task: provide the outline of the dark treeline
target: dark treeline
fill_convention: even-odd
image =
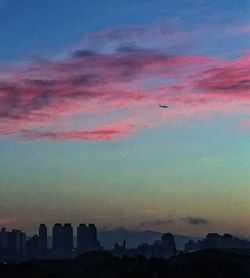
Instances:
[[[110,278],[114,277],[121,278],[129,277],[130,278],[177,278],[181,277],[204,278],[210,277],[215,278],[239,278],[250,277],[250,256],[246,256],[214,250],[204,250],[200,251],[181,255],[169,259],[153,258],[147,259],[143,257],[127,257],[119,258],[103,252],[93,252],[80,255],[75,260],[35,261],[15,264],[0,265],[0,277],[9,278],[25,278],[29,277],[42,278],[49,277],[58,278],[56,277],[65,278],[96,278],[94,277]]]

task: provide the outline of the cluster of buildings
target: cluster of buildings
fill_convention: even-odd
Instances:
[[[121,257],[126,256],[143,256],[146,258],[169,258],[173,256],[177,255],[177,253],[174,234],[169,233],[167,233],[162,235],[161,240],[156,240],[152,245],[145,243],[138,245],[137,248],[131,249],[126,249],[126,243],[124,240],[122,244],[123,245],[115,244],[114,249],[112,252],[113,255]]]
[[[209,249],[250,249],[250,242],[246,240],[240,239],[229,234],[220,235],[216,233],[208,233],[205,239],[195,242],[191,240],[185,244],[185,251],[188,252],[196,251],[200,250]]]
[[[226,250],[236,250],[243,254],[247,251],[248,253],[250,249],[250,241],[238,238],[228,234],[221,235],[217,233],[208,233],[204,239],[196,241],[190,240],[185,245],[184,250],[177,250],[176,248],[175,239],[174,235],[170,233],[162,234],[161,240],[156,240],[152,245],[145,243],[138,245],[137,248],[131,249],[126,249],[126,244],[125,240],[121,245],[116,244],[112,252],[113,255],[122,257],[125,256],[143,256],[147,258],[169,258],[177,255],[184,252],[185,253],[193,252],[201,250],[209,249]]]
[[[46,224],[39,224],[38,233],[28,238],[22,231],[15,229],[8,231],[3,227],[0,231],[0,262],[29,260],[36,259],[46,259],[44,260],[73,258],[79,254],[94,251],[98,251],[103,249],[97,238],[97,229],[95,224],[81,224],[77,227],[76,242],[74,242],[73,226],[69,223],[64,224],[56,223],[52,229],[52,245],[48,248],[48,236]],[[120,244],[116,243],[112,250],[106,251],[113,255],[121,257],[126,256],[143,256],[147,258],[169,258],[178,254],[176,247],[174,234],[167,233],[162,235],[161,239],[156,241],[152,244],[143,243],[137,246],[137,248],[127,249],[125,240]],[[189,252],[207,249],[250,249],[250,242],[234,237],[229,234],[220,235],[216,233],[208,233],[205,239],[195,242],[190,240],[186,243],[184,252]]]
[[[48,247],[48,232],[45,224],[39,224],[38,233],[30,237],[26,237],[25,233],[19,230],[7,231],[4,227],[0,231],[0,261],[17,261],[37,259],[43,259],[47,260],[54,259],[60,259],[73,258],[79,254],[94,251],[98,251],[103,249],[97,238],[97,227],[93,224],[81,224],[77,227],[76,240],[74,240],[73,226],[69,223],[62,224],[57,222],[52,229],[52,243],[50,247]],[[121,245],[117,243],[115,244],[113,250],[106,251],[115,256],[134,256],[157,257],[168,258],[177,254],[174,236],[170,233],[167,233],[162,235],[161,239],[156,241],[151,245],[144,243],[133,249],[127,249],[125,239]]]
[[[6,229],[2,228],[0,232],[0,252],[2,259],[3,257],[14,258],[24,258],[25,256],[26,238],[24,233],[19,230],[14,229],[10,232],[6,231]]]
[[[97,227],[93,224],[80,224],[77,228],[77,237],[76,248],[74,248],[73,226],[69,223],[64,224],[56,223],[52,229],[52,247],[48,249],[48,236],[46,224],[40,224],[37,234],[30,237],[26,237],[25,233],[19,230],[8,231],[4,228],[1,229],[0,234],[0,260],[20,260],[43,259],[54,259],[71,258],[81,253],[100,250],[101,246],[97,238]]]

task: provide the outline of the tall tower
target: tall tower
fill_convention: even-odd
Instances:
[[[96,227],[94,224],[90,224],[87,226],[84,224],[80,224],[77,229],[77,248],[79,253],[87,252],[90,251],[94,251],[98,250],[97,231]]]
[[[174,256],[176,255],[176,251],[175,238],[173,234],[171,233],[165,233],[167,234],[163,234],[161,239],[162,245],[162,246],[164,249],[164,257],[169,257]]]
[[[47,228],[45,224],[40,224],[39,229],[39,254],[42,255],[46,253],[47,249]]]
[[[81,253],[86,251],[87,242],[88,228],[85,224],[79,224],[79,226],[77,228],[77,247],[78,253]]]
[[[73,246],[73,228],[70,223],[65,223],[63,227],[63,240],[62,251],[65,253],[70,254],[72,252]]]
[[[63,236],[62,231],[63,233],[62,229],[63,227],[61,223],[57,223],[53,226],[52,233],[52,238],[53,236],[52,243],[52,247],[53,251],[57,252],[61,252],[62,247],[63,243]]]
[[[0,250],[6,251],[7,249],[7,233],[5,228],[2,228],[0,232]]]
[[[9,252],[11,256],[18,258],[23,258],[25,255],[25,244],[26,238],[25,234],[22,231],[14,229],[12,231],[7,233],[7,247]]]
[[[97,229],[95,225],[96,224],[89,224],[89,233],[91,245],[91,250],[96,250],[97,248]]]
[[[53,241],[52,248],[53,246],[53,251],[57,253],[57,255],[63,255],[63,256],[71,254],[73,247],[73,228],[70,223],[67,223],[63,225],[60,223],[58,223],[54,225],[53,230]]]

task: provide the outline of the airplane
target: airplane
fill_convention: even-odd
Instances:
[[[168,108],[168,106],[166,105],[160,105],[159,103],[159,107],[164,108]]]

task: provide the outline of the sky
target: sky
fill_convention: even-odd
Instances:
[[[190,235],[203,235],[208,232],[231,233],[235,235],[250,236],[250,46],[250,2],[246,0],[129,0],[0,0],[0,226],[23,229],[28,233],[35,232],[39,223],[47,223],[50,228],[55,222],[94,223],[100,228],[111,229],[118,227],[140,230],[151,230]],[[160,108],[159,104],[167,105],[168,109]]]

